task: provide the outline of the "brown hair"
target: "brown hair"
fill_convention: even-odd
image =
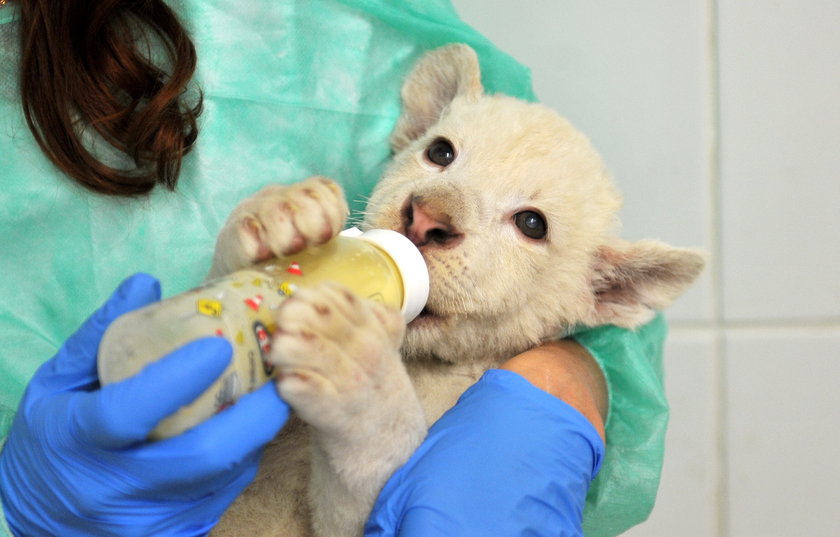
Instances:
[[[52,162],[73,179],[95,192],[125,196],[147,193],[159,183],[173,191],[177,180],[183,156],[190,150],[197,136],[197,118],[201,110],[201,95],[197,94],[191,105],[185,104],[185,93],[196,64],[195,49],[186,31],[170,8],[161,0],[21,0],[19,4],[21,25],[21,95],[26,120],[39,145]],[[105,141],[130,159],[131,166],[110,166],[84,140],[84,129],[92,128]],[[161,59],[153,62],[153,53]]]

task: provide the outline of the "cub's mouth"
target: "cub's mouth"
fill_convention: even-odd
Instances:
[[[421,311],[408,325],[408,327],[413,328],[425,326],[428,326],[445,321],[445,317],[436,312],[427,305]]]

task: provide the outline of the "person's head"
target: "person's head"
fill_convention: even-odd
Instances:
[[[19,0],[21,39],[21,64],[20,87],[24,112],[29,127],[46,156],[72,179],[95,192],[114,195],[134,195],[146,193],[159,184],[174,190],[183,157],[190,149],[197,136],[197,117],[201,109],[201,94],[186,98],[185,91],[196,66],[195,49],[186,31],[170,8],[161,0]],[[125,156],[116,163],[91,144],[94,139],[103,140],[113,148],[103,152]]]

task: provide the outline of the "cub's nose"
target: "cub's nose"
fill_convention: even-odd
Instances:
[[[444,211],[436,208],[419,197],[413,196],[407,200],[403,210],[403,232],[417,247],[427,247],[431,246],[450,247],[454,246],[463,240],[463,234],[458,232],[452,224],[452,217]]]

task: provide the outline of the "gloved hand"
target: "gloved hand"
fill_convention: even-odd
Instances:
[[[464,394],[456,405],[434,424],[424,442],[407,463],[393,475],[382,491],[365,528],[366,537],[462,537],[495,535],[512,536],[582,536],[582,513],[589,484],[598,472],[604,452],[604,444],[594,427],[576,410],[559,399],[535,387],[519,375],[510,371],[490,370]]]
[[[159,285],[151,276],[138,275],[126,280],[108,302],[69,338],[54,358],[42,365],[29,384],[0,457],[0,490],[8,526],[17,536],[195,536],[207,534],[230,503],[254,477],[262,447],[280,430],[288,415],[288,407],[279,398],[272,382],[241,400],[237,404],[182,435],[151,443],[145,440],[158,421],[196,397],[218,377],[230,361],[231,347],[223,338],[204,338],[180,348],[127,380],[99,388],[96,372],[96,354],[104,329],[121,314],[159,299]]]

